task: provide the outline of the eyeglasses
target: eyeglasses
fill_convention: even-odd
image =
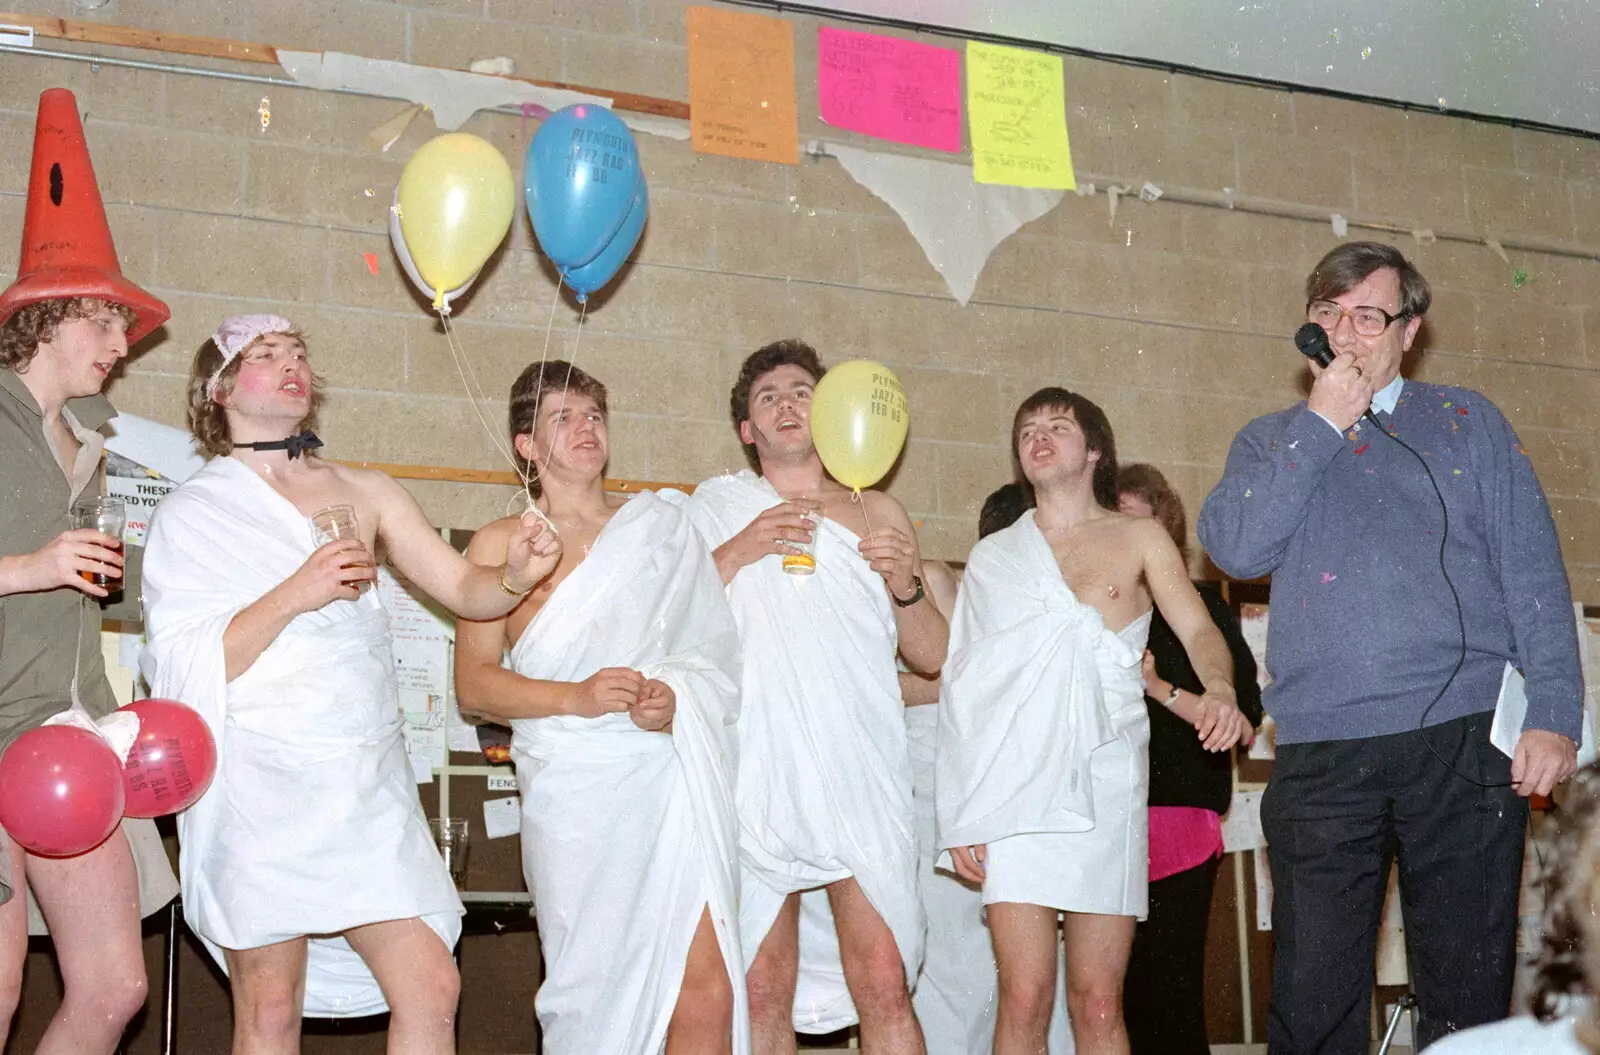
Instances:
[[[1384,333],[1395,321],[1412,317],[1407,313],[1391,314],[1379,307],[1363,305],[1347,309],[1329,300],[1314,300],[1307,305],[1307,318],[1331,333],[1346,315],[1351,319],[1353,329],[1359,336],[1376,337]]]

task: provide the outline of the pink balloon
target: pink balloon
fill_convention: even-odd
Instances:
[[[126,800],[125,814],[130,817],[151,818],[179,812],[194,804],[206,791],[215,775],[217,759],[216,744],[204,719],[190,707],[178,701],[151,698],[136,701],[119,709],[137,714],[141,727],[122,771]]]
[[[122,820],[125,797],[117,755],[98,735],[70,726],[43,726],[24,733],[0,755],[0,823],[11,837],[34,854],[52,857],[69,857],[90,851],[106,840]]]

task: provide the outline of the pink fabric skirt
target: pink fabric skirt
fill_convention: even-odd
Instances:
[[[1223,853],[1220,817],[1212,810],[1196,807],[1157,807],[1149,807],[1149,880],[1153,882],[1193,868]]]

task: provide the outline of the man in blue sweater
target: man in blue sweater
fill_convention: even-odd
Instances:
[[[1224,476],[1205,502],[1197,533],[1217,566],[1238,578],[1273,576],[1266,707],[1278,724],[1277,761],[1261,808],[1274,885],[1274,979],[1268,1030],[1270,1055],[1367,1053],[1376,935],[1390,863],[1397,853],[1421,1044],[1508,1013],[1528,794],[1546,794],[1574,771],[1582,708],[1582,686],[1571,597],[1550,512],[1530,462],[1501,411],[1478,392],[1405,380],[1398,373],[1432,296],[1425,280],[1393,246],[1358,241],[1330,251],[1307,278],[1308,318],[1325,329],[1336,358],[1316,375],[1307,402],[1251,422],[1233,441]],[[1492,716],[1507,663],[1526,674],[1526,724],[1509,760],[1488,742]]]

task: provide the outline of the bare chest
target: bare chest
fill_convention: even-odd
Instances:
[[[601,526],[578,528],[564,525],[561,529],[562,554],[556,569],[536,586],[507,618],[506,627],[508,643],[513,644],[519,639],[556,590],[589,555],[598,537]]]
[[[1054,538],[1046,535],[1064,582],[1078,600],[1095,608],[1101,615],[1106,626],[1114,629],[1124,627],[1151,607],[1151,597],[1144,576],[1143,564],[1136,550],[1114,531],[1078,529]]]
[[[347,485],[331,472],[310,480],[288,479],[268,475],[263,477],[268,485],[290,502],[300,514],[310,521],[327,511],[348,506],[355,518],[358,536],[369,551],[374,550],[380,526],[378,512],[356,489]]]
[[[839,492],[827,492],[818,501],[822,508],[823,516],[840,524],[861,538],[865,538],[870,532],[872,526],[864,509],[864,502],[851,492],[841,491]]]

